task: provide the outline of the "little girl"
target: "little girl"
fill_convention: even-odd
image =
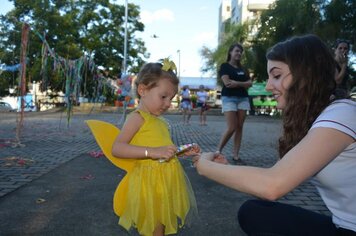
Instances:
[[[112,154],[117,157],[124,158],[129,158],[135,162],[134,168],[127,173],[125,182],[120,184],[121,192],[118,196],[117,204],[125,204],[120,206],[120,212],[116,211],[120,218],[119,222],[127,231],[132,226],[136,228],[141,235],[153,235],[176,234],[178,225],[183,226],[189,213],[196,209],[196,204],[192,188],[176,155],[177,149],[171,139],[167,123],[160,116],[169,109],[171,102],[178,90],[179,80],[173,71],[175,63],[165,60],[163,66],[159,63],[148,63],[142,67],[135,81],[137,95],[140,100],[137,109],[130,114],[115,141],[112,148]]]

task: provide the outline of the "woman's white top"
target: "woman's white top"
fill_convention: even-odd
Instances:
[[[190,99],[190,90],[188,89],[183,90],[181,91],[181,95],[183,99]]]
[[[201,103],[205,103],[208,97],[208,93],[205,91],[197,91],[197,101]]]
[[[356,102],[351,100],[343,99],[335,101],[324,110],[312,125],[311,129],[321,127],[336,129],[348,135],[354,139],[354,142],[351,144],[325,167],[314,176],[312,182],[316,187],[327,207],[331,211],[333,222],[336,226],[356,231],[356,141]]]

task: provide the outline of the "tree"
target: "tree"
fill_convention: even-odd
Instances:
[[[245,43],[244,64],[257,76],[258,80],[267,80],[266,66],[267,62],[265,56],[269,48],[278,42],[283,41],[293,36],[311,33],[315,34],[322,38],[332,49],[333,44],[337,38],[349,39],[354,45],[356,36],[355,30],[356,28],[356,1],[352,0],[332,0],[328,1],[322,0],[277,0],[268,9],[262,12],[259,18],[254,22],[247,22],[247,29],[251,29],[257,27],[257,33],[251,38],[243,37]],[[210,50],[202,47],[201,54],[206,60],[204,71],[210,70],[211,71],[215,70],[221,61],[221,54],[231,42],[225,40],[214,50]],[[225,27],[228,29],[227,36],[230,32],[241,26],[232,26]],[[235,35],[235,39],[241,40],[242,38]],[[355,74],[353,70],[351,74]],[[355,48],[353,47],[353,53]]]
[[[259,23],[260,27],[253,41],[253,50],[256,56],[257,63],[255,63],[253,69],[258,76],[258,77],[266,79],[267,78],[266,65],[267,62],[265,56],[266,52],[270,47],[278,42],[283,41],[292,36],[310,33],[316,33],[321,20],[321,8],[325,1],[317,0],[277,0],[270,8],[262,12]]]
[[[209,72],[217,77],[218,72],[217,70],[220,64],[226,61],[226,58],[229,47],[233,44],[237,43],[246,44],[244,50],[243,59],[243,63],[247,62],[246,58],[249,54],[247,45],[248,29],[248,24],[241,25],[239,24],[234,25],[228,21],[224,24],[226,24],[225,29],[226,30],[224,34],[222,43],[214,50],[207,47],[203,47],[200,51],[200,55],[201,55],[203,59],[205,64],[201,70],[206,73]],[[221,84],[221,82],[218,78],[218,83]]]
[[[111,3],[107,0],[94,0],[90,1],[80,0],[76,1],[68,0],[45,0],[39,1],[13,0],[15,9],[0,18],[0,54],[2,62],[8,64],[16,64],[19,60],[21,27],[23,22],[30,23],[31,29],[28,52],[28,77],[32,81],[43,81],[44,77],[48,76],[48,86],[57,91],[63,91],[66,87],[63,71],[53,71],[54,55],[48,52],[54,52],[56,57],[66,60],[76,60],[82,57],[92,60],[96,66],[103,66],[105,71],[109,71],[109,76],[116,76],[120,73],[123,59],[125,7]],[[131,71],[136,72],[148,56],[144,43],[134,37],[136,31],[144,31],[144,26],[139,20],[139,7],[133,4],[128,4],[128,55],[127,62]],[[83,67],[80,71],[82,77],[88,78],[87,85],[89,89],[95,83],[93,79],[97,69]],[[45,46],[44,41],[48,44],[47,54],[41,56],[41,50]],[[8,82],[11,74],[5,73],[4,77]],[[87,88],[82,87],[82,93]]]
[[[320,25],[319,33],[325,40],[326,38],[331,46],[338,38],[348,39],[354,45],[356,41],[356,36],[355,32],[356,26],[356,1],[352,0],[332,0],[329,4],[325,5],[324,8],[323,20]],[[352,49],[355,54],[355,47],[354,47],[350,49]]]

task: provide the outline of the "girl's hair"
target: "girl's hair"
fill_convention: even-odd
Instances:
[[[229,62],[231,60],[231,56],[230,53],[235,49],[233,48],[238,47],[241,51],[242,52],[243,52],[243,48],[241,44],[237,43],[236,43],[234,44],[233,44],[230,46],[227,54],[227,58],[226,62]],[[239,63],[238,61],[239,65],[240,64],[239,66],[241,66],[240,61]]]
[[[304,36],[294,37],[286,41],[277,44],[269,50],[266,56],[267,60],[280,61],[286,63],[289,67],[292,77],[292,82],[286,95],[286,106],[283,112],[283,133],[279,140],[279,153],[281,158],[305,136],[315,120],[320,114],[331,102],[330,98],[336,86],[335,79],[335,70],[336,66],[335,61],[330,51],[324,43],[316,35],[306,35]]]
[[[167,79],[173,84],[177,86],[178,86],[179,82],[179,80],[176,74],[171,70],[166,71],[162,69],[162,64],[158,63],[146,63],[140,70],[135,81],[136,95],[140,98],[137,88],[139,84],[143,84],[147,86],[148,89],[150,89],[156,86],[157,86],[158,81],[162,79]]]

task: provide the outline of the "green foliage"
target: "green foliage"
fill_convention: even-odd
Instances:
[[[123,60],[125,21],[125,7],[114,3],[108,0],[75,1],[69,0],[43,0],[39,1],[13,0],[15,9],[0,18],[0,62],[11,65],[19,63],[21,44],[21,30],[23,22],[29,23],[31,30],[29,36],[27,77],[34,81],[42,81],[41,67],[43,66],[41,51],[43,41],[41,37],[45,40],[56,55],[66,60],[75,60],[85,55],[92,55],[95,65],[104,67],[109,73],[110,78],[120,74]],[[129,3],[127,32],[128,54],[127,62],[129,71],[136,72],[148,56],[144,42],[133,35],[144,30],[144,25],[139,20],[139,6]],[[65,89],[64,75],[53,71],[53,60],[49,59],[52,55],[48,57],[48,65],[45,72],[49,78],[48,85],[56,92]],[[83,74],[89,87],[95,83],[90,83],[95,73],[86,67]],[[82,87],[82,94],[93,89]],[[7,74],[4,74],[5,80],[9,79]]]
[[[197,100],[197,96],[194,94],[190,96],[191,101],[194,106],[196,106]]]
[[[311,33],[318,35],[332,48],[333,44],[337,38],[342,38],[350,40],[353,46],[356,40],[356,35],[355,31],[356,27],[356,1],[352,0],[332,0],[328,1],[322,0],[276,0],[269,9],[265,10],[255,22],[247,22],[247,26],[241,25],[234,26],[227,22],[224,28],[227,30],[226,35],[223,41],[216,49],[202,48],[201,54],[205,61],[205,65],[202,70],[203,72],[216,71],[221,62],[225,60],[227,49],[233,42],[243,42],[245,50],[242,62],[250,71],[254,73],[259,81],[267,80],[266,63],[265,55],[269,48],[278,42],[282,41],[293,36]],[[257,33],[251,38],[247,38],[248,33],[254,26],[258,28]],[[352,47],[353,53],[355,53],[355,47]],[[355,74],[352,70],[351,74]]]
[[[211,50],[207,47],[203,47],[200,51],[201,55],[205,61],[205,65],[202,70],[204,72],[212,72],[213,75],[217,76],[218,72],[218,66],[227,60],[227,53],[229,48],[232,44],[239,43],[244,46],[244,52],[248,51],[246,45],[243,45],[247,42],[248,30],[248,24],[240,25],[233,25],[228,22],[225,28],[226,30],[222,44],[219,44],[216,50]],[[245,53],[243,55],[243,63],[247,62],[246,61],[246,55],[250,55]],[[219,79],[217,83],[222,83]]]

